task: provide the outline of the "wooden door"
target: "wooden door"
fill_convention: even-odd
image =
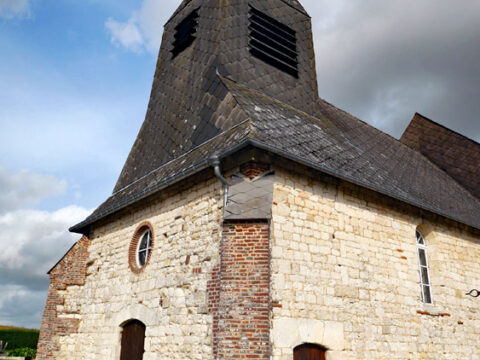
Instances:
[[[121,353],[120,360],[142,360],[144,352],[145,330],[145,325],[141,322],[137,320],[133,320],[125,325],[122,332],[121,347]]]
[[[299,346],[294,349],[294,360],[325,360],[325,350],[320,347],[321,346],[310,344],[304,344]]]

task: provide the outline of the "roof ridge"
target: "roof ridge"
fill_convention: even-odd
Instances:
[[[441,124],[417,112],[416,112],[414,117],[409,124],[407,128],[411,125],[417,116],[417,115],[423,119],[428,121],[438,126],[447,130],[452,133],[457,135],[465,139],[474,143],[475,145],[480,146],[480,143],[473,139],[468,137],[469,136],[464,135],[459,132],[449,128],[444,125]],[[408,130],[405,130],[404,135],[405,133]],[[402,136],[403,138],[403,133]]]
[[[455,184],[459,188],[480,204],[480,200],[467,189],[451,176],[451,175],[444,171],[436,164],[427,157],[420,152],[412,148],[400,140],[390,135],[360,119],[359,118],[321,98],[319,100],[334,108],[348,116],[353,118],[367,126],[375,130],[379,133],[383,134],[392,139],[405,148],[415,156],[421,157],[442,173],[449,177]],[[457,132],[451,130],[440,124],[439,124],[432,120],[423,116],[417,112],[414,113],[429,121],[457,134]],[[466,137],[460,134],[459,135],[466,138]],[[413,118],[412,121],[409,125],[410,126],[413,121]],[[474,141],[468,138],[468,140]]]

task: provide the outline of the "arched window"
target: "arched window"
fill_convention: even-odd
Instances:
[[[422,293],[422,299],[424,303],[429,304],[433,304],[432,298],[430,277],[429,275],[428,258],[427,253],[426,242],[422,234],[418,231],[416,231],[417,245],[419,264],[420,281],[421,285]]]
[[[326,349],[320,346],[313,344],[302,344],[304,345],[297,346],[294,350],[294,360],[325,360]]]
[[[123,327],[121,341],[121,353],[120,360],[143,360],[144,348],[145,336],[145,332],[146,328],[144,324],[137,320],[133,320],[126,323]]]

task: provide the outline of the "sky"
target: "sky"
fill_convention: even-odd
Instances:
[[[110,195],[125,160],[145,117],[163,26],[181,0],[0,0],[0,324],[39,328],[48,287],[47,272],[80,236],[68,233],[68,227],[84,219],[90,212]],[[312,19],[320,96],[393,136],[399,138],[416,111],[475,140],[480,141],[480,5],[479,0],[302,0]]]

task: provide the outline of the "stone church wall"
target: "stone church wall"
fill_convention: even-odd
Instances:
[[[480,284],[480,241],[478,235],[459,226],[382,196],[323,176],[308,177],[277,168],[275,174],[271,221],[231,221],[224,224],[223,248],[221,244],[222,189],[218,179],[211,179],[182,192],[167,192],[162,197],[95,228],[89,239],[83,238],[52,272],[52,283],[42,329],[44,358],[63,360],[119,360],[121,327],[128,320],[137,319],[147,325],[144,360],[162,359],[203,360],[241,358],[267,359],[272,350],[272,360],[292,360],[294,346],[313,342],[327,348],[327,360],[450,359],[480,360],[480,303],[464,294]],[[150,224],[154,234],[154,250],[145,270],[134,272],[129,265],[129,248],[136,229],[144,223]],[[418,228],[426,237],[434,305],[424,305],[421,298],[415,232]],[[66,268],[80,270],[70,274]],[[49,324],[57,327],[48,332]]]
[[[77,288],[83,286],[86,280],[86,271],[90,242],[88,238],[84,236],[77,242],[59,262],[50,273],[50,283],[47,301],[42,319],[41,330],[38,345],[37,360],[52,359],[56,359],[56,353],[59,349],[59,338],[71,335],[78,331],[79,323],[79,313],[78,308],[65,307],[67,289],[73,287]]]
[[[292,360],[293,347],[308,342],[328,347],[327,360],[446,359],[480,360],[480,302],[465,295],[471,289],[480,286],[480,241],[479,237],[436,218],[425,220],[419,211],[353,186],[338,184],[322,178],[313,179],[277,170],[274,192],[272,228],[272,303],[276,304],[272,314],[272,332],[273,360]],[[415,231],[419,225],[427,243],[434,305],[424,305],[421,298]]]
[[[77,314],[78,329],[76,333],[58,338],[59,349],[55,354],[55,359],[76,360],[118,360],[120,356],[121,325],[131,319],[138,319],[146,325],[145,353],[144,360],[163,359],[213,359],[212,334],[212,315],[209,310],[208,297],[207,286],[217,274],[219,258],[219,240],[222,198],[221,184],[215,178],[180,193],[165,194],[165,200],[159,200],[116,219],[107,225],[95,229],[90,237],[91,241],[86,281],[82,287],[70,287],[66,289],[64,308]],[[151,223],[154,233],[154,248],[149,262],[144,270],[136,274],[129,268],[129,246],[137,226],[145,222]]]

